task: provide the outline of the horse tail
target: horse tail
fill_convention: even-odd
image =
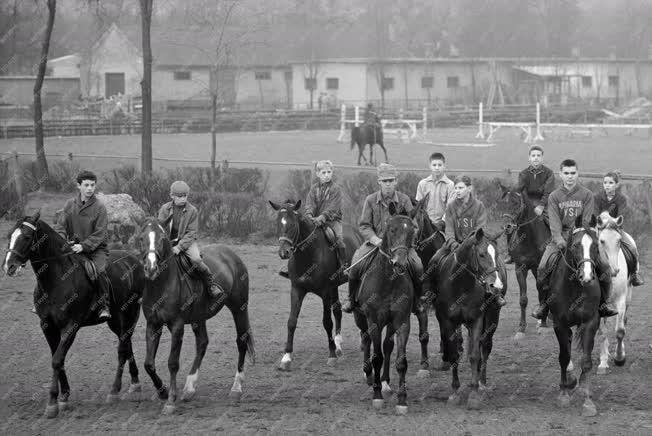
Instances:
[[[357,136],[358,130],[358,128],[354,126],[353,128],[352,126],[351,133],[350,150],[354,150],[353,149],[355,145],[358,140]]]
[[[236,328],[238,347],[245,346],[246,352],[249,357],[252,364],[255,364],[255,344],[248,313],[248,302],[245,302],[244,304],[238,307],[229,307],[233,316]]]

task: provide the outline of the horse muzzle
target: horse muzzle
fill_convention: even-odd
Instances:
[[[15,277],[22,267],[22,265],[12,263],[8,265],[4,262],[3,268],[7,276],[11,277]]]

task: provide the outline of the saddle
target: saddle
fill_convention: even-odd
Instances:
[[[96,266],[93,261],[89,259],[84,256],[79,256],[83,267],[88,278],[92,282],[96,282],[99,276],[99,273]]]
[[[335,233],[331,227],[327,225],[323,225],[322,228],[324,232],[327,241],[330,245],[334,245],[337,241],[336,238]]]
[[[198,270],[193,264],[189,257],[185,252],[181,252],[178,256],[178,260],[177,261],[184,275],[193,279],[201,280],[201,275]]]

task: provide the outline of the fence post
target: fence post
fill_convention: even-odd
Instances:
[[[651,188],[652,190],[652,185],[649,180],[645,180],[642,185],[646,188],[644,190],[646,194],[645,195],[647,205],[648,215],[650,218],[650,224],[652,224],[652,195]]]
[[[19,156],[16,150],[15,152],[14,150],[12,158],[11,157],[10,161],[13,166],[13,175],[14,179],[15,187],[19,200],[19,204],[22,204],[24,192],[23,187],[22,173],[19,161]]]

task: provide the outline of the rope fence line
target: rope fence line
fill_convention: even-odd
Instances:
[[[274,167],[298,167],[311,169],[315,166],[313,162],[264,161],[238,160],[221,160],[228,165],[248,165]],[[48,153],[47,157],[62,157],[72,161],[76,158],[132,160],[140,160],[140,156],[113,155],[60,153]],[[481,169],[459,168],[450,168],[446,171],[453,174],[465,173],[468,174],[493,174],[507,176],[517,175],[521,170],[507,168],[503,169]],[[193,163],[207,164],[211,159],[197,159],[153,157],[154,161],[170,162]],[[621,174],[621,179],[625,180],[642,181],[652,181],[652,174]],[[372,172],[376,171],[376,167],[351,165],[337,165],[340,169]],[[26,156],[35,157],[37,153],[31,152],[10,152],[0,157],[0,162],[19,156]],[[425,173],[430,173],[429,169],[425,168],[403,167],[397,167],[398,171],[406,172]],[[604,177],[604,172],[582,172],[580,177],[587,178],[600,179]]]

